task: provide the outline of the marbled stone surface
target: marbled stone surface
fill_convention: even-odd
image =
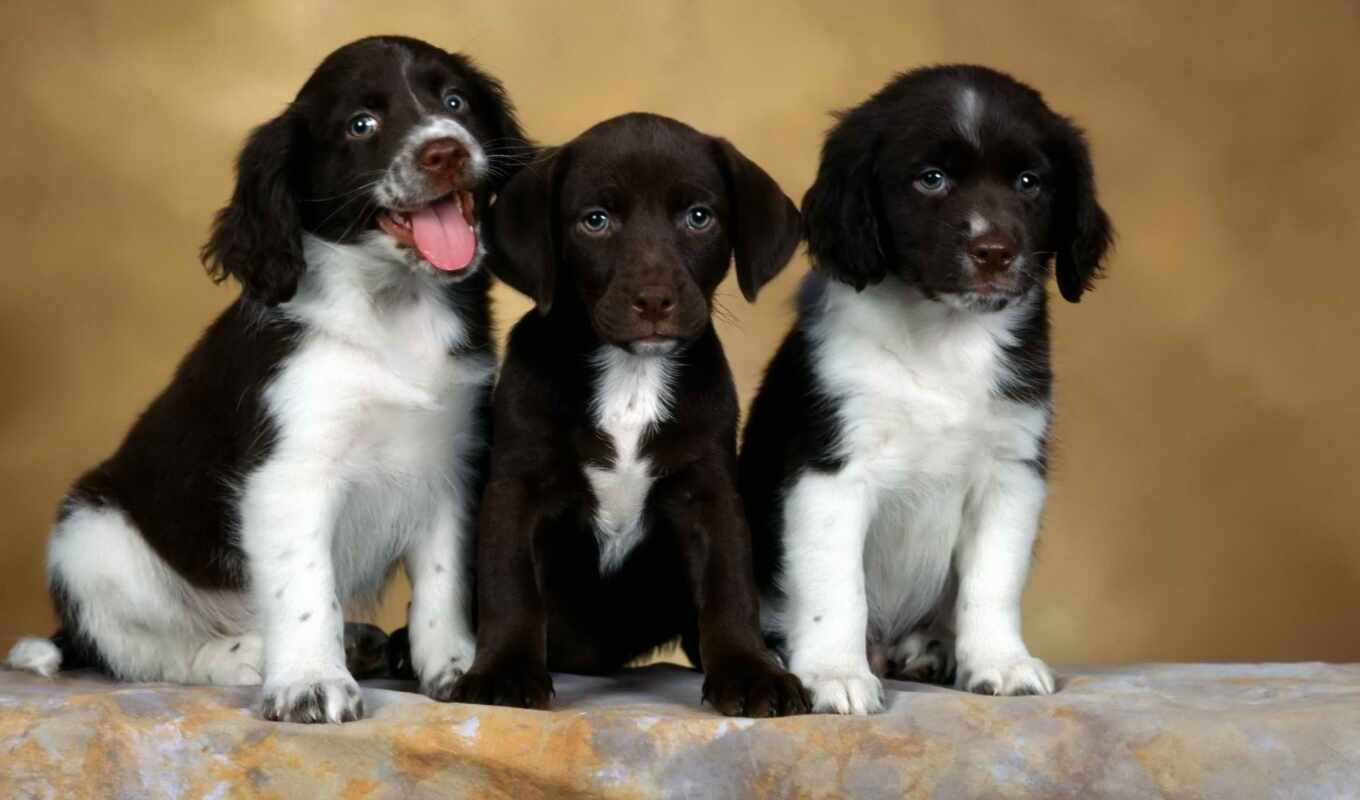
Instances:
[[[365,683],[366,720],[341,726],[274,725],[251,716],[256,690],[119,684],[81,673],[52,680],[0,671],[0,797],[297,797],[386,798],[407,797],[550,798],[573,797],[1056,797],[1360,798],[1360,666],[1306,663],[1277,665],[1153,665],[1061,671],[1061,690],[1052,697],[992,698],[906,683],[889,683],[890,710],[870,718],[819,716],[759,721],[723,718],[698,705],[700,675],[677,667],[656,664],[607,679],[557,675],[556,709],[544,712],[434,703],[398,683]]]

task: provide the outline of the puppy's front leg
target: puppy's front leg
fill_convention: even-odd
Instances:
[[[659,507],[674,530],[684,558],[697,614],[699,653],[705,675],[702,698],[723,714],[753,717],[766,717],[807,713],[810,701],[797,677],[783,669],[765,647],[759,632],[758,602],[751,560],[750,535],[743,508],[727,470],[708,464],[688,468],[659,486]]]
[[[484,495],[479,524],[477,596],[478,600],[478,644],[472,668],[454,685],[450,699],[460,702],[545,709],[554,691],[546,663],[547,625],[540,575],[546,566],[540,563],[538,528],[544,513],[543,483],[520,477],[497,479],[493,477]]]
[[[1029,570],[1031,554],[1045,495],[1044,481],[1029,463],[1009,462],[998,466],[990,481],[975,492],[974,506],[965,517],[972,522],[961,531],[957,563],[959,587],[955,610],[957,685],[972,692],[1001,695],[1050,694],[1055,686],[1052,673],[1041,660],[1031,657],[1021,637],[1020,600]]]
[[[252,594],[264,642],[265,653],[261,713],[266,719],[295,722],[340,722],[360,719],[363,713],[360,689],[346,669],[343,642],[343,616],[337,595],[332,560],[333,529],[342,491],[338,482],[305,469],[275,464],[254,475],[242,502],[242,544],[248,556]]]
[[[434,511],[427,532],[414,541],[405,556],[404,565],[412,587],[412,597],[408,621],[412,665],[424,694],[440,701],[450,700],[456,682],[472,664],[475,646],[468,616],[469,571],[466,562],[470,550],[467,538],[471,535],[466,513],[457,498],[451,496],[440,499]]]
[[[784,548],[779,581],[785,593],[785,606],[775,614],[786,638],[791,670],[800,677],[813,695],[813,711],[847,714],[873,713],[882,709],[882,684],[872,672],[866,656],[867,606],[863,559],[865,539],[873,511],[873,500],[867,485],[840,475],[809,473],[800,477],[788,494],[784,510]]]

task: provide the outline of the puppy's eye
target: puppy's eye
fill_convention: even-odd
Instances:
[[[712,210],[704,206],[695,206],[688,210],[686,217],[686,224],[691,230],[698,231],[706,230],[712,225],[714,218]]]
[[[380,126],[379,120],[374,115],[364,112],[351,117],[346,126],[347,133],[351,138],[360,139],[368,138],[377,132]]]
[[[940,194],[948,189],[948,177],[941,169],[931,167],[923,170],[917,177],[913,184],[917,190],[927,194]]]
[[[445,108],[450,111],[459,111],[463,109],[466,104],[466,102],[462,95],[456,92],[447,92],[444,96],[442,101]]]
[[[1033,195],[1038,193],[1042,185],[1041,181],[1038,175],[1033,172],[1026,171],[1021,173],[1017,178],[1015,182],[1015,186],[1016,190],[1023,194],[1029,195]]]
[[[601,209],[592,209],[581,218],[580,225],[587,233],[594,234],[599,234],[604,232],[608,227],[610,223],[610,218],[607,212]]]

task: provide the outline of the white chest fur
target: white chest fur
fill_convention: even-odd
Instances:
[[[602,574],[616,570],[645,534],[644,506],[654,479],[650,462],[639,453],[642,437],[655,426],[669,417],[674,361],[666,355],[635,355],[617,347],[604,346],[594,355],[598,376],[591,408],[596,425],[610,440],[614,450],[614,461],[607,467],[588,466],[584,468],[596,503],[594,530],[600,553],[600,570]]]
[[[389,566],[433,515],[437,503],[463,492],[462,452],[482,444],[475,411],[495,366],[489,355],[450,356],[468,335],[464,324],[432,276],[393,268],[364,246],[336,247],[308,240],[308,257],[313,265],[297,296],[283,309],[307,326],[297,350],[283,365],[265,397],[276,419],[279,441],[261,473],[273,467],[292,478],[344,487],[332,512],[335,521],[332,550],[337,587],[342,597],[362,602],[377,595]]]
[[[813,318],[808,331],[814,343],[813,367],[821,384],[837,398],[846,478],[866,487],[872,505],[864,557],[871,637],[889,641],[902,635],[934,609],[945,587],[955,546],[968,527],[969,503],[1001,462],[1035,459],[1049,420],[1048,406],[1023,405],[998,396],[994,390],[1007,376],[1003,348],[1016,342],[1012,331],[1028,310],[1025,303],[994,313],[974,313],[927,300],[891,280],[860,293],[835,282],[826,287],[823,312]]]

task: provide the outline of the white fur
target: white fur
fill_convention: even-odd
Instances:
[[[404,209],[427,204],[436,198],[423,191],[413,193],[413,189],[426,186],[426,180],[418,165],[417,159],[420,151],[425,144],[441,138],[451,138],[459,142],[469,153],[469,183],[484,179],[489,167],[489,160],[484,150],[473,135],[457,121],[441,116],[431,116],[412,128],[405,137],[400,149],[383,175],[374,186],[374,197],[383,208]]]
[[[600,570],[603,574],[616,570],[645,534],[644,505],[654,479],[649,460],[641,456],[639,450],[642,437],[670,415],[674,363],[669,355],[634,354],[615,346],[603,346],[594,356],[595,367],[600,371],[591,406],[596,425],[610,438],[616,456],[609,467],[586,466],[585,471],[597,504],[594,528],[600,551]]]
[[[6,666],[12,669],[29,671],[47,677],[52,677],[59,670],[62,658],[60,651],[51,640],[32,637],[21,637],[12,648],[6,660]]]
[[[976,147],[981,148],[980,126],[982,115],[982,101],[976,90],[970,86],[961,90],[957,100],[957,115],[955,127],[963,138]]]
[[[1036,294],[994,313],[977,313],[926,299],[894,277],[861,292],[828,280],[821,306],[807,317],[815,380],[837,400],[844,468],[835,474],[806,473],[788,491],[785,509],[785,552],[780,579],[788,601],[765,611],[766,625],[785,632],[792,669],[810,686],[818,709],[858,713],[879,709],[878,686],[866,659],[866,641],[901,654],[911,633],[935,616],[957,631],[960,684],[968,688],[992,677],[998,690],[1052,690],[1051,675],[1027,653],[1020,636],[1019,603],[1044,495],[1044,482],[1026,462],[1035,459],[1049,423],[1049,408],[1015,403],[994,394],[1005,378],[1002,348],[1015,342],[1012,329]]]
[[[80,608],[81,626],[117,673],[127,678],[197,683],[265,683],[266,700],[286,704],[317,688],[331,722],[359,702],[343,660],[343,607],[374,604],[394,563],[403,560],[413,586],[410,635],[414,666],[425,687],[448,682],[470,664],[475,646],[463,610],[469,598],[461,556],[470,523],[464,511],[468,477],[460,469],[463,453],[486,444],[474,414],[478,395],[493,378],[494,362],[485,354],[450,356],[468,335],[463,322],[444,298],[445,277],[428,268],[413,268],[406,254],[382,234],[371,233],[360,244],[340,246],[307,236],[304,245],[308,268],[295,297],[276,311],[303,323],[303,338],[263,394],[279,437],[265,461],[238,481],[239,540],[248,561],[250,593],[206,592],[192,587],[153,552],[123,513],[114,507],[79,505],[56,527],[49,548],[49,574],[56,571]]]
[[[983,235],[990,231],[992,226],[989,220],[978,211],[971,211],[968,217],[969,229],[969,235],[975,238]]]

